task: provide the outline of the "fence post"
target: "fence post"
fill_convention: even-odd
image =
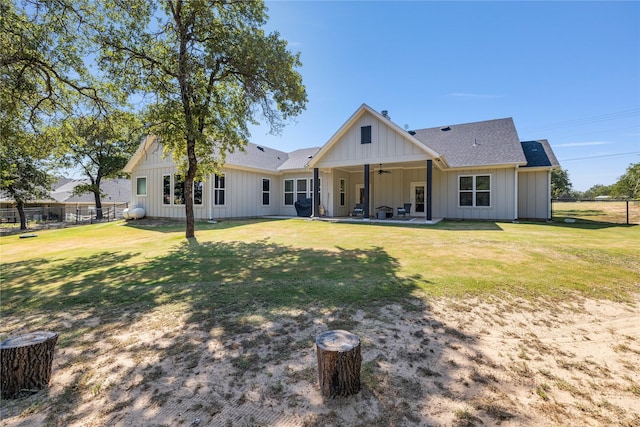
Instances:
[[[626,203],[626,225],[629,225],[629,201],[627,198]]]

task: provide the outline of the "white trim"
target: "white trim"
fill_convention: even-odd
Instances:
[[[418,181],[416,182],[410,182],[410,195],[409,202],[411,203],[410,216],[422,217],[426,218],[427,208],[427,199],[426,195],[427,185],[426,181]],[[416,210],[417,204],[415,198],[415,191],[417,187],[424,187],[424,212],[417,212]]]
[[[269,177],[262,177],[260,181],[260,193],[261,197],[260,206],[262,207],[271,206],[271,202],[272,198],[271,196],[272,192],[271,178]],[[264,204],[264,193],[267,193],[269,196],[269,202],[268,204]],[[269,184],[269,190],[265,192],[264,189],[264,180],[267,180]]]
[[[227,203],[227,190],[228,190],[226,177],[226,173],[223,172],[219,174],[214,174],[212,182],[212,187],[213,191],[212,196],[212,204],[214,208],[219,207],[225,207]],[[221,205],[216,203],[216,191],[222,191],[224,195],[224,201]],[[224,178],[224,187],[216,187],[216,177],[220,177]]]
[[[136,197],[147,197],[148,195],[148,183],[147,176],[145,175],[141,176],[137,176],[136,179],[135,183],[136,189]],[[138,185],[138,180],[142,178],[144,178],[145,182],[145,194],[139,194],[138,191],[139,190]]]
[[[488,209],[493,207],[492,201],[493,193],[492,187],[493,185],[493,181],[492,174],[488,173],[481,174],[463,174],[457,175],[457,191],[456,195],[458,208],[484,209]],[[476,193],[479,191],[483,193],[489,191],[489,206],[476,206]],[[477,190],[476,185],[476,178],[480,176],[488,176],[490,181],[489,182],[489,190]],[[469,206],[460,204],[460,195],[461,191],[467,192],[471,192],[472,196],[472,205]],[[472,177],[472,190],[461,190],[460,187],[460,177]]]

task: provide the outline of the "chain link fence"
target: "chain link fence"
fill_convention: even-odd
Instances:
[[[127,202],[121,204],[106,204],[102,206],[101,213],[95,207],[87,206],[65,206],[43,207],[28,207],[24,209],[27,223],[27,228],[45,228],[56,225],[75,225],[118,220],[123,218],[122,213],[128,206]],[[20,224],[20,217],[17,208],[2,208],[0,211],[0,227],[6,230],[8,228],[19,228]]]

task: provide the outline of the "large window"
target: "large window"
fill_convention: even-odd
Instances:
[[[262,206],[266,206],[270,205],[270,179],[266,178],[262,178]]]
[[[193,196],[194,204],[197,205],[202,205],[203,201],[203,185],[202,181],[194,181],[193,190]]]
[[[308,185],[307,187],[308,182],[307,179],[299,179],[297,180],[296,181],[296,200],[299,201],[308,197]]]
[[[340,204],[340,206],[345,206],[346,190],[345,191],[346,183],[345,179],[340,179],[339,184]]]
[[[284,182],[284,204],[287,205],[294,205],[294,180],[292,179],[285,179]]]
[[[174,174],[174,181],[173,204],[176,205],[180,205],[184,204],[184,179],[182,175]]]
[[[171,203],[171,176],[169,175],[164,175],[163,178],[163,204],[166,205],[170,205]]]
[[[225,205],[225,196],[226,188],[225,175],[224,174],[220,175],[216,175],[214,182],[214,205]]]
[[[147,178],[145,177],[137,177],[136,180],[136,195],[139,196],[147,196]]]
[[[184,180],[181,175],[175,174],[173,177],[173,186],[172,183],[172,175],[163,175],[163,196],[162,201],[163,205],[184,205]],[[203,183],[200,181],[195,181],[193,187],[193,199],[195,205],[203,205]]]
[[[490,175],[471,175],[467,176],[459,176],[459,206],[464,207],[489,207],[491,198],[491,179]]]

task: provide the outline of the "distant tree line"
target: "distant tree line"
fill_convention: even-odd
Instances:
[[[551,179],[552,197],[556,199],[576,199],[585,200],[594,199],[600,196],[608,196],[613,199],[640,199],[640,163],[634,163],[629,165],[624,174],[612,185],[608,185],[596,184],[584,192],[573,190],[571,182],[567,170],[561,168],[553,170]]]

